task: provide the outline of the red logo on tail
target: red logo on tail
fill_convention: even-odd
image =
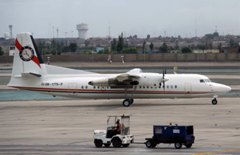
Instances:
[[[15,44],[15,45],[18,50],[19,50],[19,54],[20,58],[24,61],[28,61],[32,60],[34,62],[41,68],[40,63],[38,59],[34,54],[34,50],[30,47],[28,46],[21,47],[23,46],[18,42],[17,38]]]

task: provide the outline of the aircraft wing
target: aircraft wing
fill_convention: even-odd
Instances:
[[[124,87],[131,87],[135,85],[138,85],[138,79],[140,78],[140,74],[142,71],[141,69],[137,68],[135,68],[125,73],[119,74],[118,73],[115,77],[107,78],[102,78],[90,81],[89,83],[90,85],[99,86],[109,86],[115,88],[113,87],[119,88]]]

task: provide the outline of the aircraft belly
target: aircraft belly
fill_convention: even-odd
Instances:
[[[129,93],[128,94],[122,93],[75,93],[57,92],[49,92],[47,93],[53,95],[57,96],[61,96],[78,98],[85,99],[115,99],[132,98],[137,99],[154,98],[187,98],[202,97],[206,97],[214,95],[212,94],[190,94],[192,95],[186,94],[159,94],[153,93],[155,94],[148,93],[142,94],[144,93],[133,93],[135,94]]]

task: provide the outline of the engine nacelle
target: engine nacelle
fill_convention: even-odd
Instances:
[[[88,83],[89,85],[98,86],[130,86],[137,85],[140,83],[137,81],[127,81],[127,80],[123,82],[119,82],[119,81],[113,78],[108,79],[104,78],[105,79],[98,79],[91,81]]]
[[[109,86],[109,79],[97,79],[92,81],[91,80],[88,84],[90,85],[97,86]]]

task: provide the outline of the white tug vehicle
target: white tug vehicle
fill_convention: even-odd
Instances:
[[[94,130],[94,143],[97,148],[102,147],[103,145],[106,147],[110,147],[111,143],[114,148],[124,147],[128,147],[134,140],[134,136],[130,134],[130,115],[110,115],[112,116],[108,116],[107,123],[107,129],[105,130]]]

